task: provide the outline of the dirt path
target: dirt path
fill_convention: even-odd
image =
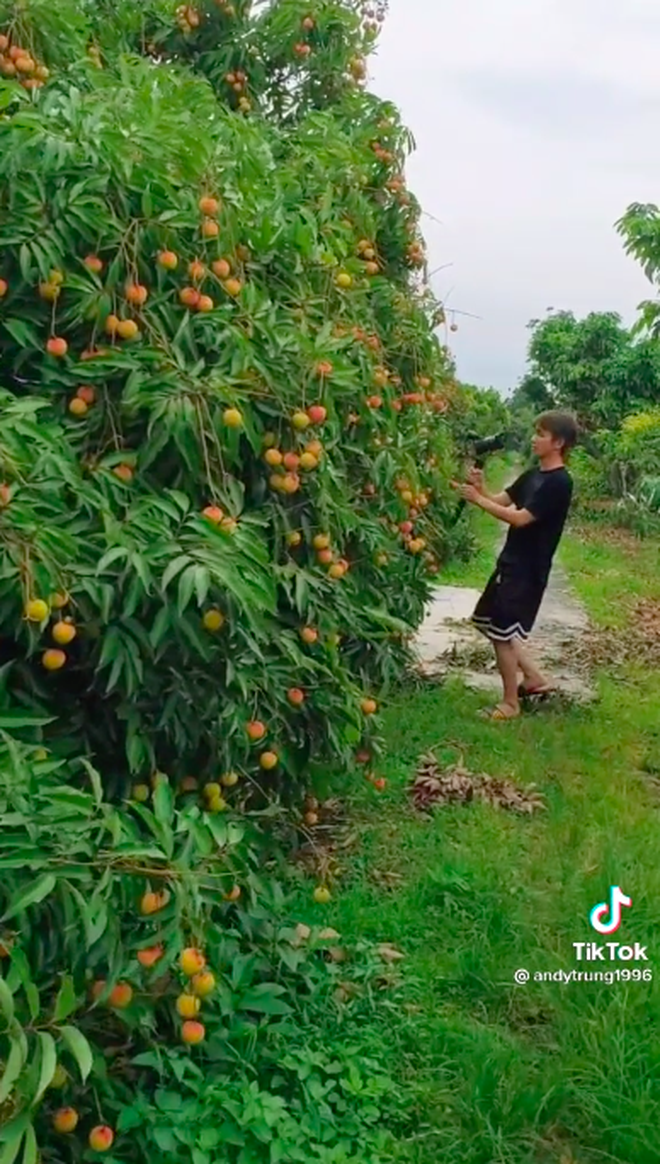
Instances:
[[[432,676],[454,673],[461,674],[467,686],[490,691],[499,689],[499,679],[495,670],[492,648],[470,624],[469,620],[480,592],[474,589],[459,587],[439,587],[435,593],[417,637],[416,646],[422,673]],[[583,653],[577,649],[589,631],[589,619],[583,607],[573,593],[566,575],[560,566],[555,564],[530,644],[530,650],[539,659],[542,669],[556,679],[561,691],[574,699],[587,702],[595,698],[595,693],[575,663],[575,658]]]

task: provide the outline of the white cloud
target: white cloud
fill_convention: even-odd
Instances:
[[[524,371],[528,321],[552,306],[576,311],[615,310],[632,322],[638,302],[650,293],[641,269],[626,257],[613,224],[631,201],[660,201],[660,159],[655,148],[660,118],[660,7],[651,0],[529,0],[464,0],[461,6],[454,0],[390,0],[390,11],[372,68],[371,88],[397,103],[418,144],[408,168],[409,181],[427,211],[442,223],[423,218],[432,268],[453,264],[433,278],[435,288],[456,309],[482,317],[478,320],[456,316],[460,331],[451,338],[462,378],[507,390]]]

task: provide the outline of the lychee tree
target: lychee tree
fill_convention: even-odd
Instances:
[[[227,767],[258,768],[244,735],[249,719],[265,720],[283,772],[295,778],[315,760],[346,759],[365,727],[359,700],[400,666],[400,641],[422,612],[429,576],[443,550],[446,366],[431,329],[433,306],[415,284],[417,209],[401,179],[406,139],[392,111],[355,84],[374,25],[359,22],[357,5],[328,4],[312,16],[301,4],[274,4],[251,19],[244,6],[208,5],[174,14],[165,4],[125,5],[44,4],[5,6],[3,67],[35,68],[5,83],[0,167],[3,391],[2,631],[11,693],[24,703],[56,713],[58,730],[79,741],[115,779],[163,766],[174,775]],[[244,76],[251,111],[237,112],[228,77]],[[49,604],[44,618],[24,618],[32,598]],[[286,693],[293,686],[310,697],[293,711]],[[305,626],[318,632],[310,643],[300,637]]]
[[[18,1098],[11,1111],[28,1164],[32,1150],[30,1105],[38,1107],[63,1035],[52,1029],[65,974],[71,1028],[101,1056],[120,1034],[85,1017],[86,967],[99,966],[111,991],[135,963],[134,909],[146,893],[166,893],[166,927],[154,934],[162,990],[143,1011],[125,1010],[123,1056],[140,1060],[139,1087],[150,1088],[146,1045],[164,1029],[153,1017],[170,1006],[171,967],[192,933],[227,966],[240,948],[221,948],[227,909],[238,932],[254,934],[253,910],[264,909],[264,881],[253,882],[248,906],[201,889],[213,845],[227,851],[226,824],[274,790],[290,801],[328,770],[363,761],[372,773],[379,694],[399,677],[433,577],[448,550],[451,367],[433,332],[440,308],[426,288],[418,205],[404,184],[403,169],[410,142],[395,109],[365,91],[366,62],[383,14],[378,6],[351,2],[199,3],[0,0],[0,546],[1,711],[11,772],[21,771],[21,810],[9,795],[0,805],[11,821],[62,778],[69,804],[112,820],[113,842],[133,847],[130,863],[89,851],[93,878],[77,896],[62,888],[62,852],[49,840],[28,842],[23,872],[9,859],[0,889],[0,939],[10,960],[11,1023],[35,1030],[42,1068],[21,1048],[12,1059]],[[44,1030],[31,1017],[30,991],[37,979]],[[102,1089],[116,1113],[119,1093],[105,1070]],[[18,837],[0,816],[0,842],[21,847]],[[227,1160],[262,1160],[230,1148]],[[100,895],[95,923],[84,911]],[[214,1035],[224,1037],[221,1007]]]

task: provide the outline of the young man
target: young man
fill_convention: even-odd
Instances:
[[[499,671],[503,682],[503,701],[487,715],[494,720],[514,719],[520,715],[518,671],[523,673],[525,691],[530,694],[544,694],[552,689],[522,647],[531,632],[547,585],[554,554],[560,540],[572,498],[573,483],[564,463],[578,436],[576,421],[570,414],[552,410],[540,416],[536,422],[532,447],[540,466],[524,473],[504,492],[491,497],[484,488],[483,472],[474,468],[469,475],[469,483],[455,486],[467,502],[476,505],[509,526],[509,532],[495,570],[475,608],[472,620],[477,628],[493,642]]]

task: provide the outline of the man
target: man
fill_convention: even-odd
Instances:
[[[492,496],[484,489],[483,471],[472,469],[468,484],[453,483],[467,502],[476,505],[509,526],[509,532],[495,570],[477,604],[472,619],[475,626],[493,643],[503,686],[503,700],[486,715],[493,720],[509,720],[520,716],[519,669],[524,675],[523,692],[534,695],[545,694],[553,689],[522,647],[531,632],[547,585],[553,558],[562,534],[572,497],[573,487],[572,479],[566,468],[566,460],[578,436],[576,421],[570,414],[552,410],[537,418],[532,447],[538,459],[538,467],[522,474],[505,492]]]

